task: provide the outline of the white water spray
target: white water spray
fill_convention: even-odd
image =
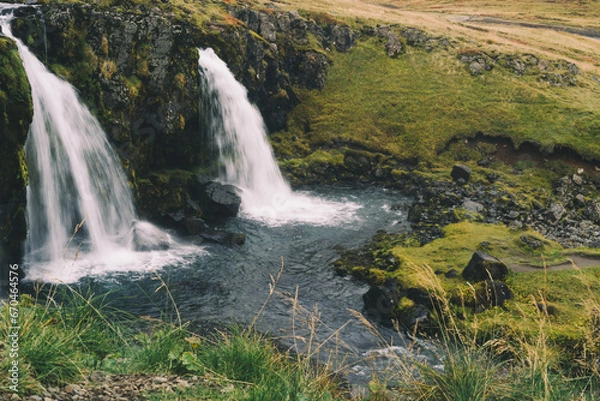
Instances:
[[[268,142],[266,128],[260,112],[248,99],[245,87],[237,81],[225,63],[210,49],[199,49],[199,69],[203,79],[202,94],[210,103],[209,128],[218,148],[222,171],[220,179],[228,183],[234,184],[242,190],[242,212],[248,217],[263,221],[271,225],[279,225],[296,222],[317,225],[335,225],[354,218],[354,212],[359,206],[353,203],[332,202],[302,194],[293,192],[279,170],[272,150]]]

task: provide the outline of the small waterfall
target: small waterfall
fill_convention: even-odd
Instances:
[[[35,261],[57,261],[61,259],[78,223],[84,221],[81,230],[89,241],[85,250],[105,255],[117,249],[131,249],[133,245],[132,225],[137,219],[132,200],[131,192],[117,156],[111,147],[104,132],[98,122],[80,101],[73,87],[48,71],[20,40],[12,35],[10,24],[11,16],[4,16],[0,21],[3,33],[15,41],[31,86],[34,109],[34,114],[25,148],[29,171],[29,183],[27,191],[27,206],[28,238],[26,242],[26,252]]]
[[[205,81],[203,86],[210,104],[210,127],[218,147],[220,159],[223,169],[222,180],[240,187],[243,191],[243,203],[248,207],[270,203],[274,197],[289,197],[292,192],[289,185],[284,179],[277,165],[271,148],[268,142],[265,124],[257,107],[249,102],[246,88],[237,81],[225,63],[210,48],[200,51],[199,65]]]
[[[249,101],[246,88],[236,80],[224,61],[219,58],[212,49],[199,49],[199,70],[202,78],[201,87],[203,100],[208,109],[209,128],[218,148],[221,167],[221,180],[241,188],[242,212],[248,216],[272,225],[280,225],[293,222],[317,225],[326,225],[337,224],[352,218],[358,205],[351,203],[330,202],[303,194],[293,192],[283,177],[276,162],[272,149],[268,142],[266,127],[258,108]]]

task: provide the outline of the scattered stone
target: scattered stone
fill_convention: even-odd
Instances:
[[[586,202],[585,197],[583,194],[577,194],[574,200],[574,204],[578,207],[584,207]]]
[[[463,209],[470,212],[477,213],[481,213],[484,211],[485,207],[480,203],[473,201],[469,199],[465,199],[462,205]]]
[[[600,199],[596,199],[591,201],[587,204],[585,211],[586,216],[592,221],[597,224],[600,224]]]
[[[564,215],[566,211],[565,207],[560,203],[553,203],[550,207],[544,214],[544,217],[548,222],[552,224],[556,224]]]
[[[521,221],[517,220],[512,220],[508,225],[509,229],[514,230],[519,230],[523,228],[523,224]]]
[[[79,385],[75,384],[70,384],[65,387],[64,391],[69,394],[73,395],[78,394],[81,392],[81,388]]]
[[[583,185],[583,179],[580,175],[574,174],[573,173],[572,179],[573,183],[579,186]]]
[[[467,184],[469,180],[472,173],[471,169],[468,167],[464,165],[454,165],[454,166],[451,172],[451,176],[454,181],[461,185]]]
[[[544,246],[543,242],[536,238],[530,236],[524,235],[522,235],[519,240],[529,247],[533,249],[540,249]]]
[[[165,377],[159,376],[152,378],[152,383],[157,384],[161,384],[168,383],[169,380]]]
[[[512,220],[519,218],[520,214],[520,212],[516,211],[512,210],[514,211],[510,211],[508,215],[508,218]]]
[[[502,280],[508,275],[508,267],[498,259],[484,252],[475,252],[472,257],[467,266],[462,273],[463,278],[469,281],[477,282],[491,279],[494,280]]]
[[[458,271],[456,269],[452,269],[450,270],[444,274],[446,278],[451,279],[456,278],[458,275]]]

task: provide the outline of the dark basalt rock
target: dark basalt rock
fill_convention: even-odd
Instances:
[[[469,281],[477,282],[491,279],[494,280],[502,280],[508,275],[508,267],[498,259],[484,252],[475,252],[472,257],[467,266],[462,273],[463,278]]]
[[[533,249],[539,249],[543,248],[544,245],[542,241],[533,237],[525,235],[522,235],[519,240],[529,247]]]
[[[585,211],[586,216],[592,221],[597,224],[600,224],[600,199],[596,199],[591,201],[587,204]]]
[[[476,291],[476,297],[477,303],[475,307],[477,311],[497,306],[504,307],[504,302],[514,298],[514,295],[511,289],[504,283],[490,280],[486,280]]]
[[[216,219],[227,217],[235,217],[239,211],[241,203],[241,199],[238,194],[239,190],[235,186],[223,184],[216,182],[211,182],[206,187],[204,195],[199,198],[198,200],[207,218]]]
[[[464,165],[456,164],[458,165],[454,165],[451,174],[452,179],[457,183],[461,185],[467,184],[469,180],[472,173],[471,169],[468,167]]]
[[[395,309],[399,299],[397,284],[395,280],[388,280],[383,284],[385,285],[373,286],[363,296],[364,308],[365,314],[374,319],[376,322],[384,324],[390,324],[392,319],[396,318]]]
[[[342,52],[347,52],[355,45],[356,35],[352,29],[346,26],[340,25],[334,25],[331,31],[330,39],[337,51]]]
[[[421,304],[415,304],[415,305],[402,313],[399,314],[398,319],[400,323],[403,327],[412,328],[425,322],[429,317],[430,312],[428,308]]]
[[[190,216],[183,219],[183,226],[185,227],[187,235],[197,235],[203,233],[207,231],[209,227],[204,221],[204,220],[198,217]]]

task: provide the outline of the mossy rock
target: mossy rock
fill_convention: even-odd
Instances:
[[[33,109],[29,84],[14,42],[7,38],[0,37],[0,136],[2,143],[0,150],[0,214],[0,256],[2,280],[8,277],[4,269],[11,263],[16,263],[20,261],[22,244],[26,236],[25,207],[25,189],[27,182],[27,167],[25,159],[24,147],[30,122],[33,114]]]

